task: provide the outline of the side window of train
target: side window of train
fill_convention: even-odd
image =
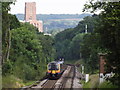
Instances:
[[[50,63],[48,66],[48,69],[52,68],[51,67]]]

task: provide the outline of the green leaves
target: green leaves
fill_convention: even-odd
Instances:
[[[42,34],[38,34],[38,38],[41,43],[42,47],[42,50],[44,54],[44,59],[45,57],[46,61],[45,63],[47,63],[54,60],[55,56],[54,42],[54,39],[50,36],[46,36]]]
[[[38,58],[36,57],[42,57],[40,56],[42,52],[42,47],[38,39],[37,38],[36,34],[32,31],[27,30],[25,27],[20,27],[22,28],[15,29],[11,31],[12,36],[11,41],[12,39],[12,49],[13,47],[14,51],[12,51],[18,55],[16,56],[23,55],[28,57],[30,61],[34,61],[38,60]],[[10,58],[16,60],[13,58],[18,58],[16,57],[11,58],[13,57]],[[40,60],[40,58],[39,59]]]
[[[8,14],[9,9],[10,11],[9,5],[12,3],[9,3],[5,2],[7,3],[2,3],[2,41],[3,51],[2,49],[3,56],[2,56],[4,61],[2,66],[3,72],[2,74],[7,76],[8,75],[12,75],[24,81],[24,82],[28,80],[33,80],[33,81],[37,80],[45,75],[46,69],[46,64],[51,61],[54,60],[55,52],[55,50],[53,46],[54,42],[53,38],[49,36],[44,36],[43,33],[39,33],[37,28],[32,25],[28,23],[20,23],[16,17],[15,15]],[[8,84],[7,82],[3,82],[3,83],[7,83]],[[10,78],[9,80],[11,80]]]
[[[24,27],[22,27],[15,29],[11,30],[11,41],[10,58],[10,62],[14,63],[13,64],[13,66],[11,68],[13,69],[12,73],[18,77],[25,80],[31,80],[36,79],[33,77],[37,77],[37,75],[39,71],[40,70],[36,71],[36,68],[33,68],[35,67],[39,67],[41,62],[45,60],[43,57],[42,48],[41,42],[38,39],[36,32],[34,30],[36,29],[30,30],[29,31],[29,25],[28,28]],[[34,28],[35,27],[31,27],[30,25],[30,28]],[[34,67],[33,67],[33,63],[34,63]],[[29,77],[27,76],[30,75]]]
[[[83,38],[85,34],[84,35],[85,31],[85,27],[86,25],[88,26],[87,30],[88,28],[88,33],[92,33],[95,29],[95,26],[99,18],[98,16],[89,17],[91,16],[87,17],[85,17],[84,20],[80,21],[78,25],[74,28],[67,29],[59,33],[55,36],[55,46],[57,51],[57,55],[58,59],[60,57],[64,57],[66,59],[71,60],[76,59],[74,60],[79,59],[80,59],[81,54],[80,49],[81,51],[81,45],[83,41]],[[88,44],[89,46],[89,43]]]
[[[10,26],[10,30],[15,29],[19,27],[20,27],[20,23],[16,16],[14,15],[9,14]]]
[[[92,9],[93,13],[94,11],[95,10],[100,9],[104,10],[99,14],[100,19],[98,23],[97,27],[95,31],[98,33],[99,33],[100,37],[100,42],[98,46],[99,47],[98,50],[99,52],[103,52],[107,53],[107,61],[106,66],[108,66],[107,69],[108,72],[114,72],[115,74],[115,76],[111,79],[112,83],[116,84],[116,85],[120,86],[120,81],[116,79],[119,79],[120,77],[120,70],[119,72],[120,66],[120,26],[119,28],[120,22],[120,2],[112,2],[104,3],[106,2],[99,4],[99,2],[90,2],[90,4],[88,5],[86,5],[86,10],[91,9]],[[88,7],[89,6],[91,7]]]

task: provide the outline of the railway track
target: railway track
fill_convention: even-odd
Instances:
[[[55,89],[60,90],[64,90],[65,88],[69,88],[70,89],[75,88],[74,85],[75,80],[76,78],[75,79],[76,75],[76,69],[74,65],[67,65],[67,67],[63,74],[62,75],[58,80],[52,80],[46,79],[39,83],[38,81],[38,84],[34,85],[33,85],[30,87],[27,88],[39,88],[41,90],[45,90],[47,88],[50,90],[57,90]]]
[[[70,69],[66,76],[64,76],[63,83],[62,81],[63,85],[62,89],[67,88],[68,88],[72,89],[74,77],[75,77],[75,67],[74,66],[70,66]]]
[[[53,90],[55,86],[54,86],[57,81],[58,80],[48,80],[46,84],[40,89],[43,90],[47,88],[48,88],[52,90]]]

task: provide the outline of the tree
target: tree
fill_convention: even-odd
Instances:
[[[100,38],[101,42],[100,47],[103,49],[108,49],[106,50],[110,52],[106,52],[108,53],[107,61],[106,61],[109,65],[111,69],[111,71],[115,73],[115,75],[111,80],[114,84],[120,86],[120,80],[119,82],[120,76],[120,59],[119,61],[120,57],[120,35],[119,37],[120,33],[120,26],[119,28],[120,22],[120,18],[119,16],[120,12],[119,8],[120,10],[120,2],[107,2],[109,3],[101,2],[95,2],[92,0],[91,0],[89,5],[85,5],[85,9],[87,9],[87,10],[92,8],[92,12],[94,12],[94,11],[102,9],[102,12],[99,14],[100,18],[98,29],[96,29],[96,32],[100,34]]]
[[[4,63],[6,59],[7,61],[9,58],[10,42],[10,27],[9,16],[8,12],[10,9],[10,4],[14,3],[12,2],[2,2],[2,63]]]
[[[71,54],[71,59],[80,59],[81,58],[80,55],[80,51],[81,45],[80,45],[83,39],[84,34],[80,34],[82,33],[78,34],[72,39],[72,40],[70,44],[70,48],[69,52],[71,53],[70,56]]]
[[[99,63],[98,59],[99,45],[99,34],[93,33],[92,34],[90,33],[85,35],[84,34],[83,40],[80,45],[81,45],[81,50],[80,48],[81,52],[81,55],[82,53],[81,57],[83,60],[84,65],[86,66],[86,71],[85,69],[86,73],[94,73],[97,69],[98,71],[98,65],[99,65],[98,61]]]
[[[95,25],[96,25],[99,18],[98,16],[92,16],[90,17],[86,17],[81,21],[80,21],[78,25],[74,28],[67,29],[59,33],[55,36],[55,45],[57,52],[56,50],[57,56],[58,57],[64,57],[66,59],[70,60],[77,59],[75,60],[80,59],[80,52],[81,54],[80,49],[81,45],[83,37],[84,37],[85,29],[85,25],[89,26],[88,27],[88,33],[93,33],[93,32],[95,29]]]
[[[10,24],[10,30],[13,29],[19,28],[20,27],[20,23],[16,16],[11,14],[9,14],[9,18],[10,22],[9,20]]]
[[[45,62],[46,64],[50,62],[51,61],[53,61],[55,57],[55,52],[56,54],[54,47],[54,40],[51,36],[40,34],[38,34],[38,38],[41,43],[42,47],[42,50],[44,54],[44,56],[46,60]]]
[[[44,59],[43,55],[44,55],[42,52],[42,48],[41,41],[40,43],[37,36],[35,32],[34,34],[34,31],[31,31],[24,27],[21,27],[13,30],[11,30],[11,43],[10,56],[10,60],[12,64],[13,62],[12,66],[12,70],[14,70],[10,72],[15,74],[14,75],[18,76],[17,77],[29,80],[30,78],[30,80],[34,79],[37,75],[37,73],[39,74],[41,73],[40,69],[41,68],[42,68],[41,64],[43,63],[45,59]],[[26,67],[27,72],[26,74],[23,70],[22,72],[23,66],[24,68]],[[26,75],[30,75],[33,74],[34,72],[34,75],[29,77]],[[5,73],[4,66],[3,68],[3,69]],[[19,66],[18,64],[23,64]],[[19,74],[15,72],[18,72],[19,70]],[[31,70],[29,69],[30,67],[31,69]],[[38,73],[39,71],[40,73]],[[25,77],[27,76],[27,78]]]

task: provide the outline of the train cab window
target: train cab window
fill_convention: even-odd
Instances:
[[[55,64],[51,63],[53,64],[49,64],[48,67],[49,70],[58,70],[59,69],[58,65],[54,63]]]

